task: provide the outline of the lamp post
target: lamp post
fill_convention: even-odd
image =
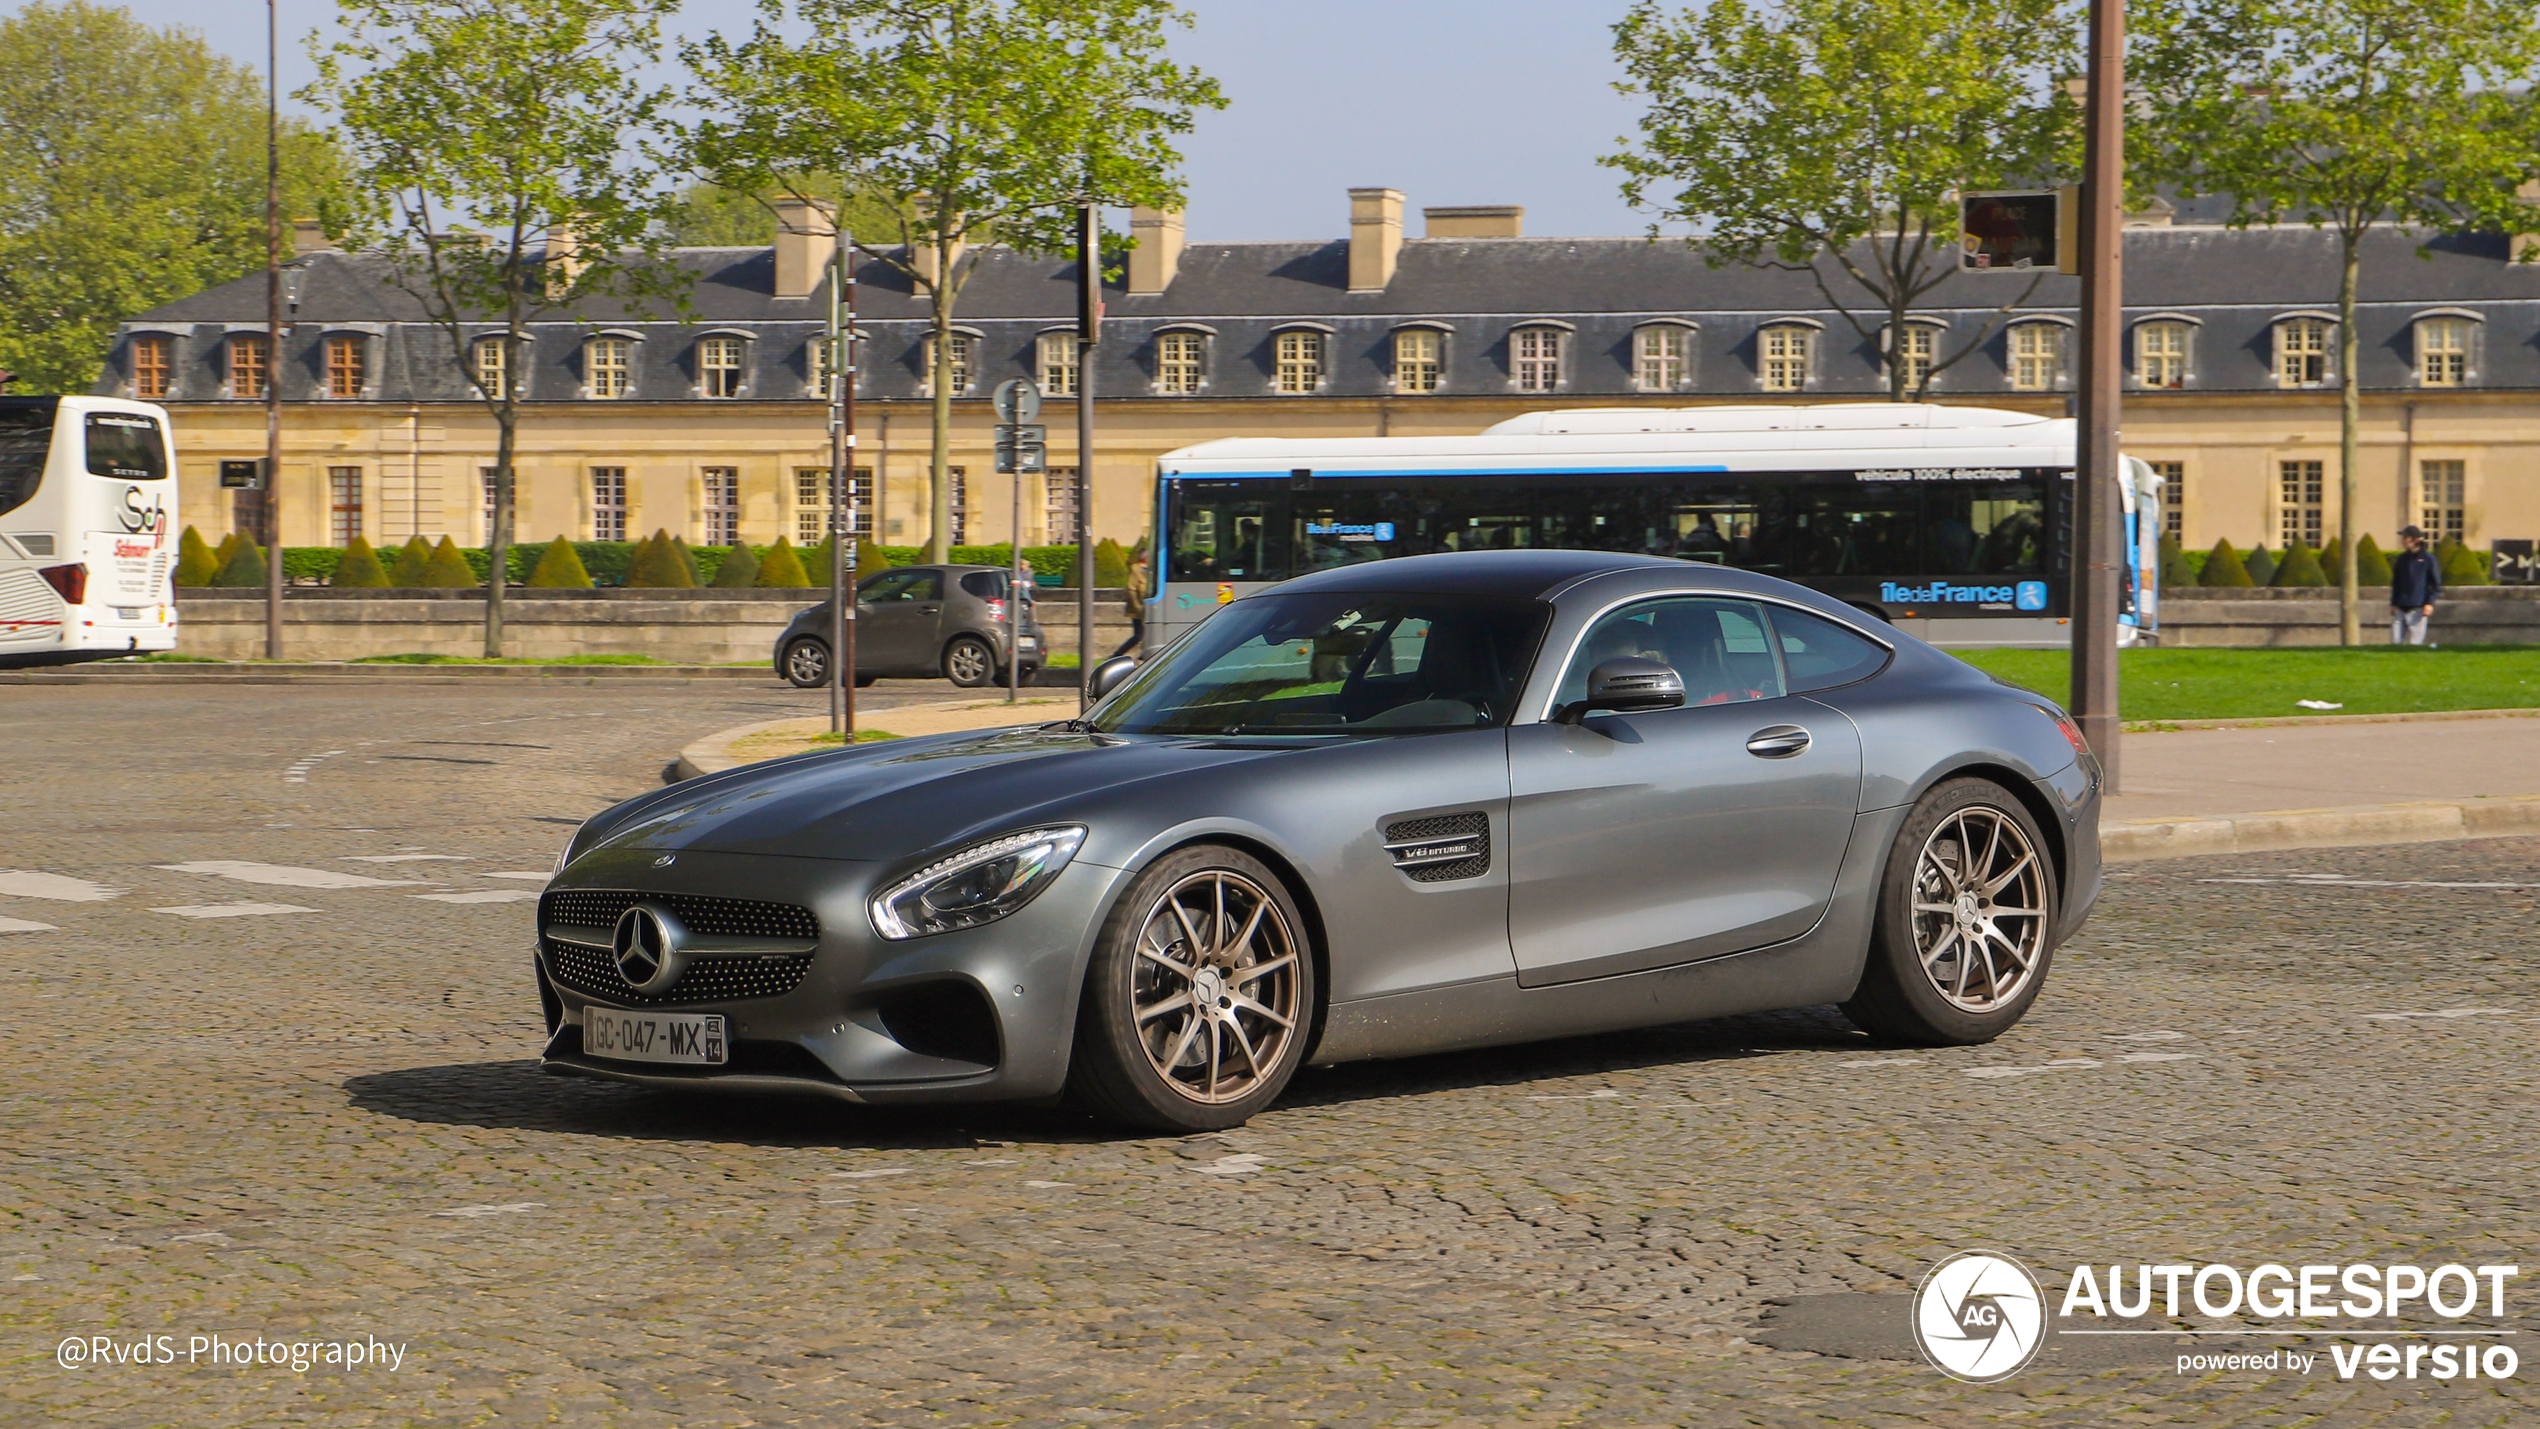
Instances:
[[[2082,281],[2078,451],[2075,488],[2070,710],[2103,769],[2104,793],[2120,790],[2117,636],[2121,550],[2119,483],[2125,480],[2120,447],[2122,284],[2120,245],[2124,197],[2124,0],[2089,0],[2088,66],[2085,96],[2085,156],[2081,203]]]

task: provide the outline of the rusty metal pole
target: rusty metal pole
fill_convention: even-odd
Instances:
[[[851,242],[842,217],[834,220],[830,344],[832,460],[830,516],[831,572],[830,708],[832,729],[848,747],[854,743],[855,590],[857,525],[852,471],[856,451],[855,414],[854,279]]]
[[[2121,567],[2120,484],[2124,479],[2120,442],[2122,287],[2120,244],[2124,203],[2124,0],[2090,0],[2088,20],[2089,61],[2085,105],[2085,166],[2081,205],[2082,282],[2079,414],[2073,531],[2071,712],[2103,768],[2105,793],[2117,793],[2120,787],[2119,680],[2116,641]]]
[[[262,498],[268,566],[265,659],[280,660],[283,653],[282,616],[284,577],[280,479],[280,379],[284,370],[280,263],[281,231],[279,200],[278,95],[278,0],[268,0],[268,82],[267,300],[268,326],[265,357],[266,453]]]
[[[1091,516],[1094,451],[1094,362],[1102,310],[1099,239],[1099,208],[1089,200],[1080,207],[1078,241],[1080,280],[1078,327],[1076,520],[1080,715],[1090,703],[1088,683],[1094,668],[1095,565]]]

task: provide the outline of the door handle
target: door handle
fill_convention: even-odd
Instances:
[[[1794,725],[1777,725],[1760,730],[1750,737],[1745,746],[1748,752],[1762,758],[1787,758],[1803,751],[1811,744],[1811,736],[1804,728]]]

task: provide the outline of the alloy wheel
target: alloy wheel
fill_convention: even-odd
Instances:
[[[802,640],[789,647],[786,658],[787,675],[790,681],[798,686],[809,687],[826,683],[827,652],[815,641]]]
[[[1251,1093],[1285,1058],[1300,1021],[1300,945],[1277,900],[1263,887],[1239,873],[1211,868],[1177,881],[1149,909],[1139,932],[1131,992],[1137,1036],[1154,1071],[1181,1096],[1206,1105],[1236,1101]]]
[[[1972,1013],[1992,1012],[2010,1003],[2026,989],[2042,960],[2046,939],[2045,879],[2039,854],[2019,822],[2001,810],[1978,805],[1963,808],[1945,818],[1926,840],[1917,860],[1912,890],[1914,948],[1920,966],[1936,992],[1953,1007]]]
[[[967,687],[987,683],[993,658],[984,644],[974,640],[962,640],[954,643],[946,656],[947,675],[955,684]]]

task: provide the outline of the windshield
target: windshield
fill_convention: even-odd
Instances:
[[[1383,735],[1437,732],[1502,724],[1511,716],[1548,610],[1533,600],[1360,592],[1271,595],[1230,604],[1134,678],[1090,717],[1091,727],[1106,733],[1184,735]]]
[[[163,479],[168,473],[159,424],[152,418],[136,414],[107,412],[90,414],[86,420],[87,468],[91,473],[121,479]]]

